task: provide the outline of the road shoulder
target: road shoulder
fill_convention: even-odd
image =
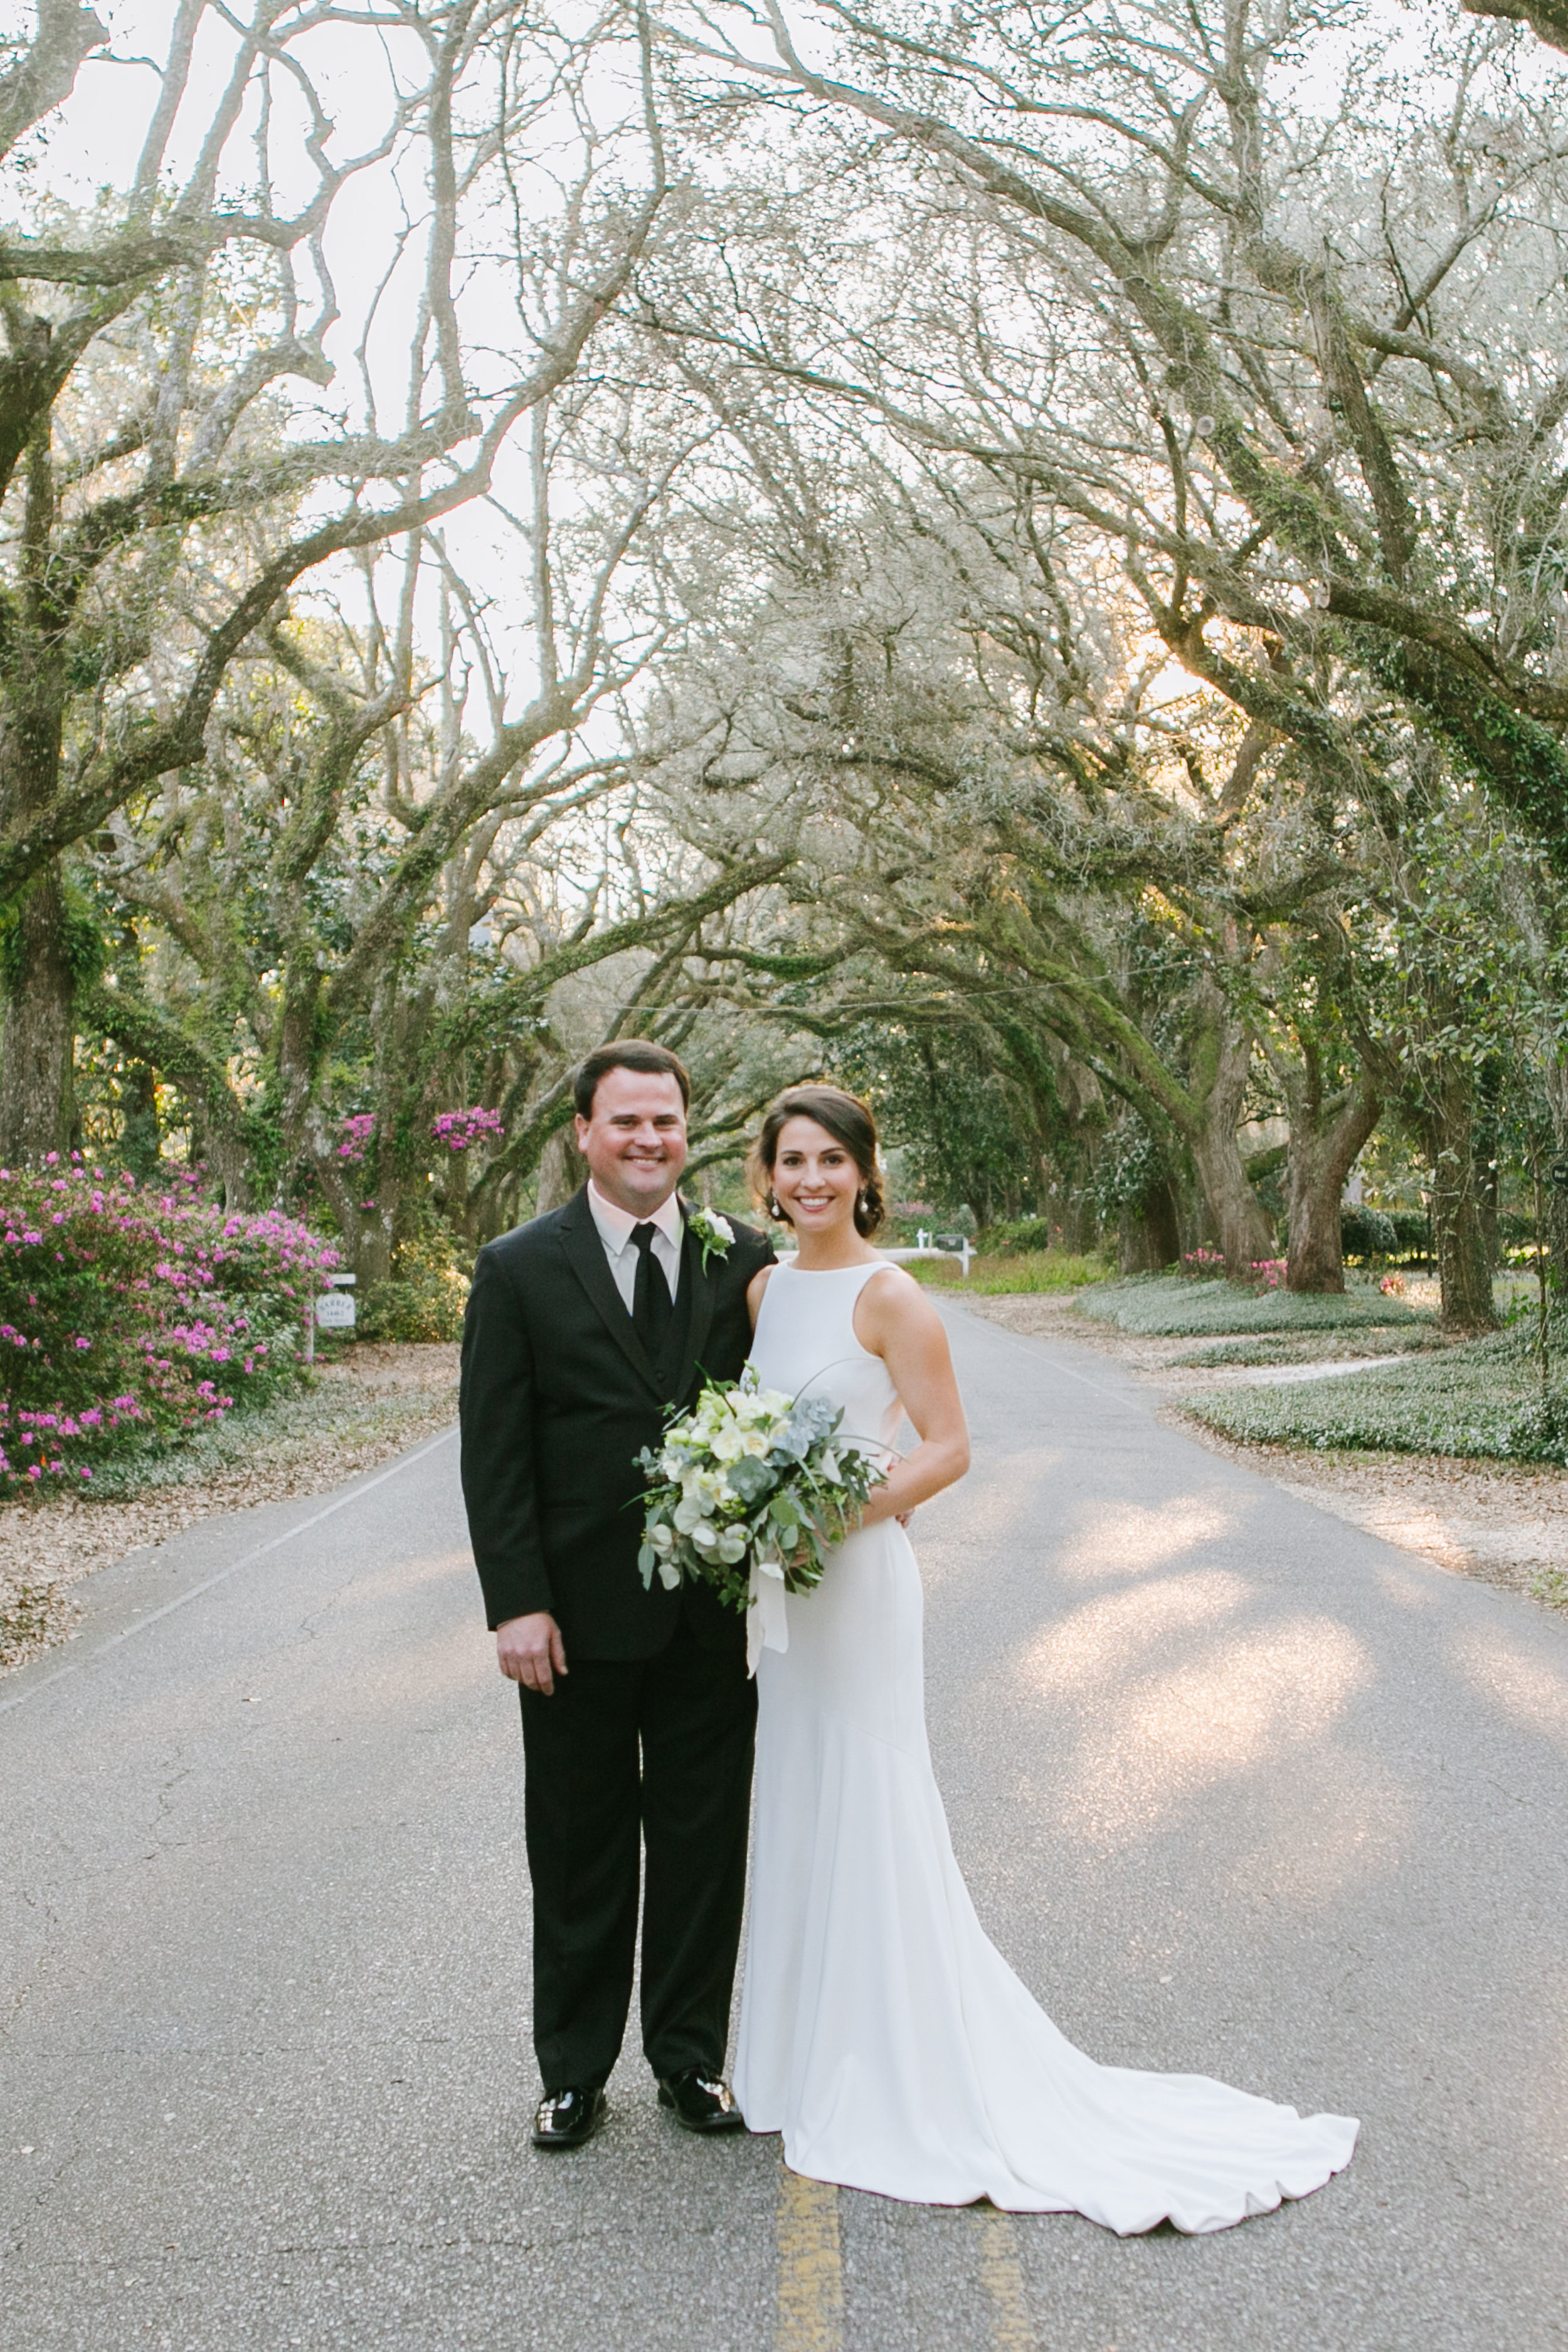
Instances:
[[[1269,1478],[1286,1492],[1448,1570],[1523,1595],[1548,1609],[1568,1611],[1568,1474],[1551,1465],[1520,1465],[1428,1455],[1337,1452],[1321,1454],[1280,1445],[1246,1444],[1228,1439],[1182,1410],[1186,1393],[1222,1385],[1222,1376],[1180,1365],[1172,1360],[1193,1349],[1192,1340],[1135,1338],[1075,1313],[1070,1297],[1019,1295],[961,1299],[963,1309],[1016,1335],[1066,1345],[1111,1357],[1162,1399],[1162,1415],[1210,1450]],[[1271,1377],[1261,1370],[1223,1376],[1226,1383]]]
[[[458,1349],[456,1346],[366,1344],[319,1370],[310,1389],[162,1465],[159,1479],[123,1499],[20,1502],[0,1506],[0,1678],[76,1634],[83,1622],[82,1582],[132,1555],[160,1547],[202,1520],[321,1495],[384,1463],[450,1423],[457,1412]]]

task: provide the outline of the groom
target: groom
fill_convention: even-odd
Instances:
[[[692,1403],[704,1377],[736,1378],[751,1346],[746,1285],[774,1253],[752,1228],[710,1223],[708,1247],[675,1191],[687,1157],[688,1077],[676,1055],[658,1045],[628,1040],[598,1048],[574,1072],[575,1128],[588,1181],[563,1208],[515,1229],[480,1251],[464,1330],[461,1397],[462,1478],[471,1538],[501,1673],[520,1685],[525,1763],[525,1834],[534,1906],[534,2041],[544,2089],[534,2117],[533,2144],[552,2150],[581,2146],[605,2121],[604,2086],[620,2051],[634,1979],[641,1852],[647,1857],[641,1956],[641,2039],[664,2103],[693,2131],[742,2127],[722,2071],[742,1906],[755,1710],[742,1621],[705,1587],[645,1587],[637,1565],[644,1483],[634,1456],[660,1437],[667,1408]]]

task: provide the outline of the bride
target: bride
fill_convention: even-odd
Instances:
[[[1205,2078],[1099,2065],[1065,2041],[983,1933],[954,1857],[928,1752],[924,1718],[921,1580],[904,1526],[915,1507],[962,1477],[970,1461],[964,1418],[941,1319],[911,1277],[876,1255],[869,1240],[882,1216],[875,1125],[863,1103],[835,1087],[791,1088],[769,1108],[751,1164],[758,1192],[799,1241],[795,1262],[763,1270],[752,1285],[752,1363],[764,1387],[828,1395],[844,1409],[843,1431],[894,1463],[816,1591],[752,1618],[762,1633],[755,1843],[735,2092],[752,2131],[783,2134],[785,2160],[799,2174],[913,2202],[1080,2213],[1124,2235],[1169,2219],[1182,2231],[1214,2231],[1313,2191],[1350,2160],[1358,2125],[1339,2116],[1309,2116]],[[904,1413],[921,1441],[901,1462],[891,1450]]]

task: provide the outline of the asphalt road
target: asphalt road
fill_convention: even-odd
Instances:
[[[1357,2160],[1320,2195],[1215,2238],[1118,2241],[1079,2219],[922,2210],[792,2181],[773,2139],[707,2145],[676,2134],[635,2058],[614,2079],[612,2128],[581,2155],[541,2158],[528,2146],[527,1916],[515,1702],[494,1676],[464,1538],[450,1439],[329,1497],[208,1523],[96,1579],[81,1637],[0,1686],[0,2344],[6,2352],[272,2352],[272,2347],[679,2347],[679,2352],[1562,2352],[1568,2321],[1568,1626],[1510,1597],[1427,1568],[1164,1430],[1104,1358],[1007,1335],[954,1310],[951,1322],[978,1443],[970,1481],[921,1515],[932,1739],[960,1856],[991,1933],[1063,2027],[1100,2059],[1216,2073],[1261,2093],[1364,2118]]]

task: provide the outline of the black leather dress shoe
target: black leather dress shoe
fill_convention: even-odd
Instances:
[[[744,2121],[728,2084],[719,2076],[709,2074],[700,2068],[692,2068],[659,2081],[658,2104],[672,2109],[681,2126],[693,2132],[712,2133],[744,2130]]]
[[[535,2112],[531,2138],[535,2148],[558,2150],[577,2147],[588,2140],[602,2127],[608,2111],[604,2090],[569,2087],[545,2093]]]

